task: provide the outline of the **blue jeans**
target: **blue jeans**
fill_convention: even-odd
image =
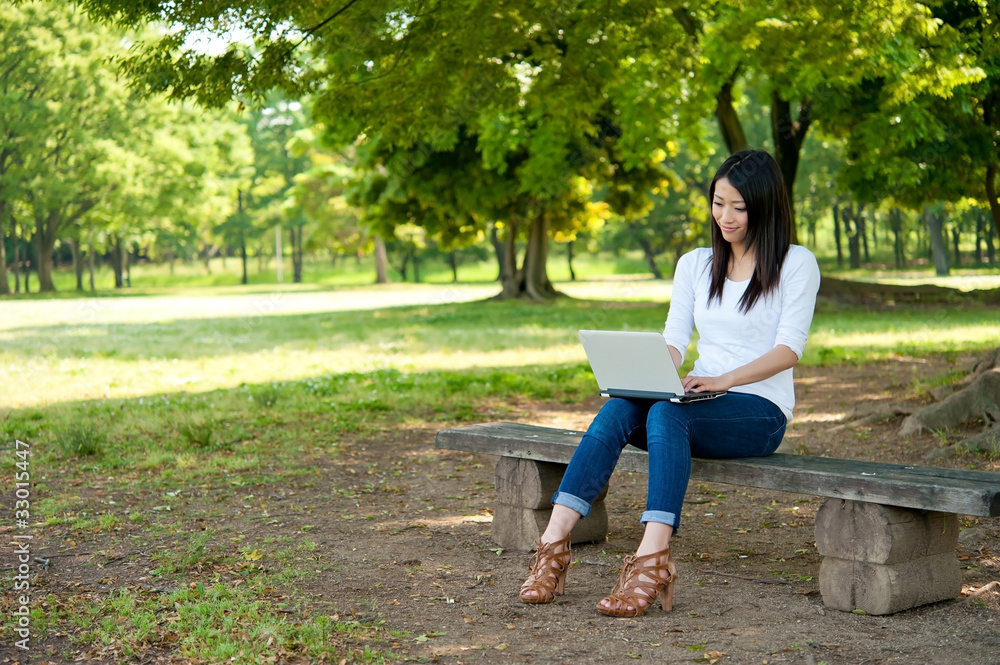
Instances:
[[[729,458],[767,456],[777,449],[785,432],[786,418],[780,409],[767,399],[754,395],[731,392],[714,399],[678,405],[667,401],[612,399],[604,404],[576,449],[552,502],[572,509],[587,517],[594,500],[608,482],[624,447],[629,444],[648,451],[649,469],[646,509],[640,519],[642,523],[659,522],[679,528],[681,508],[690,476],[692,456],[706,458]]]

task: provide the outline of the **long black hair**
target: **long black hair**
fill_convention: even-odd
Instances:
[[[766,297],[778,288],[782,265],[790,244],[792,232],[792,215],[786,186],[778,164],[766,151],[747,149],[730,155],[717,171],[709,190],[710,206],[713,202],[717,182],[724,177],[742,195],[747,211],[748,224],[744,242],[746,249],[754,251],[755,261],[754,273],[739,303],[739,311],[747,313],[761,297]],[[721,300],[732,252],[713,216],[711,236],[713,250],[709,304],[714,299]]]

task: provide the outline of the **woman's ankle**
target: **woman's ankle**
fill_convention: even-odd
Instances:
[[[560,543],[567,540],[569,534],[563,535],[558,532],[554,532],[550,533],[548,530],[539,537],[539,542],[544,545],[550,545]],[[561,550],[569,547],[569,543],[565,543],[565,547],[558,548]]]
[[[636,556],[646,556],[667,550],[669,549],[671,540],[674,530],[673,526],[666,524],[654,522],[646,522],[643,537],[636,552]]]
[[[636,557],[642,557],[660,553],[665,553],[669,551],[669,541],[664,545],[655,544],[643,546],[641,543],[635,554]]]

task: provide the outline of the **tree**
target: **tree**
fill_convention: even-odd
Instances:
[[[253,204],[249,214],[256,220],[255,227],[258,232],[277,226],[288,232],[292,265],[293,282],[301,284],[303,268],[304,228],[308,220],[299,210],[286,204],[297,177],[311,166],[309,155],[303,150],[291,149],[298,135],[309,127],[308,111],[300,101],[291,100],[278,92],[273,92],[262,100],[262,105],[246,110],[242,116],[253,152],[252,197]]]
[[[740,97],[741,84],[747,87],[747,94],[759,96],[769,117],[771,148],[788,185],[794,205],[800,158],[810,129],[817,125],[836,132],[845,122],[839,111],[851,113],[856,90],[871,81],[889,81],[893,94],[901,97],[919,94],[948,96],[955,87],[976,79],[981,71],[962,58],[968,54],[949,45],[928,58],[924,43],[936,24],[924,5],[902,0],[875,5],[857,0],[838,0],[820,5],[807,0],[774,0],[764,3],[751,1],[703,3],[673,10],[672,14],[685,28],[693,51],[700,54],[701,104],[714,109],[724,144],[731,153],[748,146],[746,121],[754,109]]]
[[[907,59],[918,63],[901,71],[890,71],[862,79],[848,94],[831,103],[831,124],[845,140],[846,165],[841,175],[842,182],[861,200],[873,203],[889,199],[915,211],[942,201],[957,201],[967,196],[989,203],[990,170],[999,162],[996,133],[989,123],[992,95],[997,94],[996,63],[981,55],[989,52],[969,36],[977,30],[986,31],[986,9],[972,2],[932,3],[915,22],[922,31],[922,38],[915,41]],[[937,271],[947,271],[945,244],[940,237],[941,217],[928,208],[923,216],[928,225]],[[936,71],[936,78],[928,79],[927,72]]]
[[[42,3],[0,8],[0,36],[4,43],[0,124],[5,143],[0,155],[0,238],[7,224],[13,204],[20,199],[28,202],[35,225],[34,233],[41,291],[52,290],[52,251],[59,235],[97,204],[109,184],[100,180],[97,165],[101,163],[107,147],[98,137],[114,125],[107,122],[124,95],[124,88],[116,83],[110,70],[101,66],[101,60],[109,55],[103,33],[77,12]],[[6,265],[4,261],[1,291],[7,292]]]
[[[305,0],[276,3],[253,0],[237,3],[157,2],[137,5],[120,0],[86,0],[89,12],[127,26],[154,18],[172,29],[120,61],[139,89],[218,105],[234,97],[260,104],[274,87],[295,98],[308,89],[315,94],[314,112],[340,146],[367,139],[383,142],[387,151],[419,156],[455,150],[463,134],[473,140],[484,167],[514,181],[521,202],[496,224],[505,234],[526,239],[525,263],[514,271],[527,280],[517,292],[548,294],[544,273],[527,267],[543,265],[550,227],[547,204],[562,205],[582,175],[599,194],[612,177],[642,180],[658,148],[677,138],[704,143],[700,119],[714,112],[726,147],[732,151],[746,144],[744,88],[759,96],[767,110],[772,148],[793,192],[805,141],[815,125],[850,135],[863,128],[842,116],[875,87],[885,92],[878,108],[949,96],[954,89],[981,80],[983,69],[975,61],[995,57],[995,45],[951,38],[957,29],[937,30],[942,20],[928,12],[949,7],[894,0],[877,5],[854,0],[838,0],[820,7],[804,0],[663,6],[650,0],[574,7],[533,0],[458,3],[348,2],[334,9]],[[252,43],[231,43],[222,55],[194,52],[184,44],[207,25],[219,34],[250,33]],[[983,36],[995,9],[977,4]],[[980,106],[989,126],[995,116],[988,94]],[[995,168],[988,166],[987,186],[995,185]],[[616,176],[604,167],[623,164]]]
[[[527,247],[523,264],[507,276],[521,281],[513,291],[538,298],[553,295],[545,273],[548,232],[577,187],[577,179],[611,175],[600,158],[612,141],[624,174],[648,170],[665,138],[677,132],[674,126],[661,122],[659,109],[666,108],[682,94],[685,82],[675,74],[685,70],[685,53],[651,46],[680,43],[680,25],[662,20],[656,2],[621,4],[609,16],[605,9],[569,8],[528,1],[496,9],[491,3],[443,4],[419,13],[404,3],[385,3],[361,10],[353,1],[324,17],[311,2],[249,3],[238,16],[221,7],[175,3],[139,8],[113,0],[94,0],[85,4],[91,12],[129,25],[151,16],[181,28],[123,61],[143,89],[217,104],[238,94],[259,101],[275,85],[291,94],[317,83],[315,113],[341,145],[377,136],[393,151],[451,151],[463,132],[474,138],[484,167],[516,182],[515,205],[507,205],[503,225],[511,247],[523,228]],[[209,23],[224,32],[235,21],[255,34],[255,47],[233,46],[220,58],[178,49],[192,31]],[[495,21],[475,20],[485,11],[495,15]],[[632,55],[636,44],[648,45],[637,56]],[[309,50],[296,48],[301,37]]]

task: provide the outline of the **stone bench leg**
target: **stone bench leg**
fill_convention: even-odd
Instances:
[[[497,464],[495,475],[498,503],[494,511],[492,527],[492,538],[497,544],[506,549],[528,551],[544,531],[552,511],[551,499],[558,487],[566,468],[566,464],[538,461],[509,457],[501,457]],[[587,518],[579,521],[572,532],[572,543],[600,542],[606,539],[608,528],[608,518],[604,502],[607,491],[607,486],[593,503],[591,512]]]
[[[958,515],[901,508],[871,503],[829,499],[821,507],[815,519],[815,534],[818,551],[824,557],[820,569],[820,589],[825,606],[844,611],[863,610],[866,614],[883,615],[956,597],[962,590],[962,576],[958,560],[954,552],[959,534]]]

